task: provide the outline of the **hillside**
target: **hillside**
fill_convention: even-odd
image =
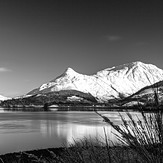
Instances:
[[[139,104],[144,105],[149,105],[158,103],[162,105],[163,103],[163,81],[160,81],[156,83],[149,86],[147,86],[143,88],[137,92],[132,95],[128,97],[123,100],[122,99],[122,104],[127,106],[135,104],[136,106],[139,102]]]

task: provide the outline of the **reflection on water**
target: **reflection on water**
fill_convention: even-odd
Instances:
[[[65,124],[61,123],[63,122],[57,121],[54,128],[54,122],[52,121],[48,121],[42,120],[41,123],[40,130],[43,136],[46,137],[51,137],[56,133],[58,137],[62,138],[66,140],[65,142],[68,146],[69,143],[74,143],[74,140],[81,139],[84,137],[88,137],[86,138],[93,137],[100,138],[104,137],[104,126],[109,136],[112,140],[114,139],[113,132],[112,134],[113,128],[112,130],[111,126],[99,125],[96,126],[83,124],[71,123]]]
[[[3,108],[0,107],[0,113],[3,112],[5,112]]]
[[[114,134],[113,135],[114,130],[99,117],[96,113],[92,112],[1,112],[0,115],[0,153],[12,152],[16,151],[52,147],[59,147],[63,145],[67,145],[74,142],[74,140],[81,139],[85,137],[94,137],[99,138],[104,137],[104,126],[108,136],[113,142],[116,141]],[[122,124],[118,112],[102,112],[102,114],[106,115],[113,121],[117,124]],[[139,115],[139,113],[134,112],[133,115]],[[125,115],[124,113],[121,114]]]

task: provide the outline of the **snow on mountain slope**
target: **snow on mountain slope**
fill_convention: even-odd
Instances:
[[[53,80],[40,86],[40,87],[27,94],[31,94],[44,93],[63,90],[77,90],[85,93],[89,93],[91,94],[100,102],[108,101],[108,100],[117,98],[126,97],[136,92],[144,87],[155,83],[159,81],[163,80],[163,70],[162,70],[151,64],[147,64],[140,62],[134,62],[130,63],[102,70],[93,75],[86,75],[80,74],[74,71],[73,69],[69,68],[60,76]]]
[[[10,98],[0,95],[0,101],[2,101],[10,99]]]
[[[160,81],[156,83],[149,86],[147,86],[141,89],[137,92],[128,97],[121,101],[122,104],[126,106],[133,105],[133,104],[136,105],[140,104],[144,105],[153,104],[151,103],[155,104],[157,99],[159,103],[159,104],[163,104],[163,80],[161,81]]]

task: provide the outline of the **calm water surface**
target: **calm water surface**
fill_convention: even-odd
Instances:
[[[109,137],[112,141],[116,140],[114,135],[112,133],[114,130],[99,117],[96,113],[92,112],[59,112],[55,111],[49,112],[15,112],[17,111],[12,112],[0,110],[0,154],[11,152],[26,150],[55,147],[59,147],[64,145],[68,145],[68,143],[73,143],[73,139],[74,140],[80,139],[86,137],[96,137],[100,138],[104,136],[104,126]],[[111,111],[109,112],[100,112],[108,117],[117,124],[121,124],[121,119],[120,121],[119,113]],[[136,112],[132,112],[133,115],[140,115]],[[126,113],[121,113],[124,114]]]

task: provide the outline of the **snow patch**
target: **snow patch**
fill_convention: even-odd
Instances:
[[[72,97],[67,97],[67,100],[70,101],[82,101],[83,99],[83,98],[75,96],[70,96]]]
[[[3,101],[11,99],[12,98],[10,98],[0,95],[0,101]]]

